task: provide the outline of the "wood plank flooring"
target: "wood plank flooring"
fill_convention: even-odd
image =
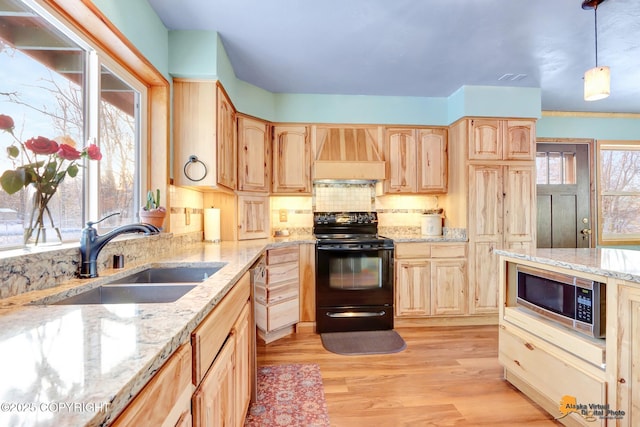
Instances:
[[[335,427],[384,426],[547,426],[560,425],[552,417],[503,379],[503,371],[498,362],[498,326],[465,326],[461,327],[419,327],[395,328],[408,345],[403,352],[387,355],[347,356],[334,354],[324,349],[319,336],[312,332],[297,333],[266,345],[259,339],[257,348],[258,365],[293,363],[318,363],[321,369],[331,425]]]

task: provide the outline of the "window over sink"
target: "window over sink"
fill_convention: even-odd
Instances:
[[[74,179],[65,179],[58,189],[55,199],[48,205],[65,241],[77,241],[83,226],[87,220],[96,220],[114,212],[121,212],[100,225],[107,228],[138,221],[137,217],[144,166],[140,160],[145,157],[147,93],[146,86],[122,67],[118,61],[112,58],[53,13],[32,0],[6,0],[0,6],[0,67],[2,78],[0,85],[0,114],[11,116],[15,123],[14,134],[22,141],[41,135],[51,139],[62,137],[70,138],[79,149],[93,142],[99,145],[103,155],[101,162],[86,162]],[[27,191],[23,189],[11,196],[0,190],[0,250],[22,246],[23,238],[23,225],[26,215]],[[3,133],[0,137],[0,172],[15,168],[7,156],[5,149],[11,144],[10,135]]]

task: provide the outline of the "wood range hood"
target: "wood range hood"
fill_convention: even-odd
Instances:
[[[378,127],[342,128],[317,127],[316,132],[316,154],[313,167],[314,171],[313,180],[385,180],[385,164],[380,153],[379,143],[382,139],[381,131]]]

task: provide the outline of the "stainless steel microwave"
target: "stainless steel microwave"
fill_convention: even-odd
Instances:
[[[606,326],[606,284],[592,280],[560,273],[518,265],[517,270],[517,293],[516,304],[529,309],[547,318],[594,338],[604,338]]]

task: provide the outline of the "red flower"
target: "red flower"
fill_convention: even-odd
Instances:
[[[86,148],[86,152],[90,160],[100,160],[102,159],[102,155],[99,147],[95,144],[91,144]]]
[[[81,157],[81,153],[71,146],[66,144],[60,144],[58,151],[57,149],[57,154],[60,158],[68,160],[76,160],[80,158]]]
[[[0,114],[0,130],[9,131],[10,131],[15,127],[13,119],[9,116],[2,114]]]
[[[30,150],[37,154],[43,154],[47,155],[56,153],[59,147],[56,142],[44,137],[40,136],[38,137],[27,140],[24,144]]]

